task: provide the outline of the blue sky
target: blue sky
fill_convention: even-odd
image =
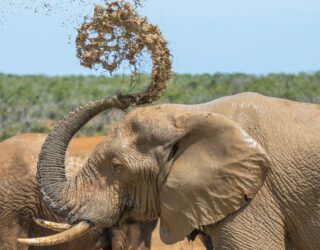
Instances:
[[[266,1],[248,0],[199,0],[195,1],[187,0],[145,0],[145,6],[142,13],[148,16],[151,22],[158,25],[168,41],[173,57],[173,71],[180,73],[208,73],[223,72],[227,73],[240,72],[258,74],[276,73],[280,72],[293,73],[304,71],[309,73],[320,69],[320,0],[270,0]],[[76,30],[85,14],[91,14],[93,10],[92,4],[100,1],[85,1],[85,4],[80,1],[70,0],[50,1],[54,8],[46,14],[45,8],[38,8],[38,12],[34,14],[34,7],[40,6],[45,1],[35,0],[0,0],[0,73],[62,75],[69,74],[101,74],[81,67],[75,55],[74,39],[76,34]]]

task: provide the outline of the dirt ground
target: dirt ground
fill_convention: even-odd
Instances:
[[[159,222],[156,228],[153,233],[152,238],[151,249],[154,250],[205,250],[205,248],[202,242],[197,238],[196,238],[194,242],[189,242],[186,240],[182,241],[172,245],[167,245],[163,243],[162,242],[160,238],[159,231]]]

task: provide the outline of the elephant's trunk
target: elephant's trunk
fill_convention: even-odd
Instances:
[[[166,42],[158,28],[148,23],[146,19],[140,18],[137,14],[133,13],[131,8],[126,4],[118,4],[117,8],[113,8],[114,4],[107,7],[107,11],[100,12],[101,8],[97,8],[96,20],[92,25],[96,24],[100,30],[100,20],[106,20],[114,26],[123,28],[128,34],[137,36],[137,43],[140,49],[136,51],[140,53],[141,49],[146,48],[151,55],[153,64],[150,84],[144,92],[138,94],[128,95],[121,95],[89,103],[73,112],[66,118],[57,124],[47,138],[41,150],[38,162],[38,172],[37,177],[38,183],[42,197],[52,209],[60,215],[65,216],[68,212],[82,204],[75,204],[75,200],[85,201],[87,197],[79,191],[77,187],[89,180],[85,171],[90,171],[94,168],[92,163],[88,161],[84,171],[78,176],[71,181],[67,182],[65,171],[65,157],[67,148],[70,141],[76,132],[87,122],[97,114],[107,109],[114,108],[126,109],[130,106],[136,105],[140,105],[153,102],[163,95],[171,76],[171,66],[170,55]],[[77,39],[77,43],[78,49],[82,47],[81,39]],[[135,54],[130,49],[130,60],[134,59]],[[84,25],[79,31],[86,29],[87,25]],[[127,48],[133,48],[130,41],[130,46]]]
[[[67,148],[70,141],[76,132],[87,122],[99,113],[107,109],[114,108],[124,109],[131,105],[133,101],[133,99],[126,96],[116,96],[111,98],[107,98],[97,101],[89,103],[84,106],[79,108],[75,111],[70,113],[69,116],[57,123],[52,132],[48,136],[42,147],[38,162],[38,171],[37,175],[38,183],[42,196],[49,206],[55,210],[59,214],[63,215],[71,209],[71,208],[65,204],[69,204],[66,197],[70,197],[68,193],[66,176],[65,173],[65,157]]]

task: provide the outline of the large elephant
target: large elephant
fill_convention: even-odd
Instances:
[[[23,134],[11,138],[1,143],[0,144],[0,249],[6,250],[15,249],[24,249],[29,248],[17,242],[17,237],[33,237],[37,235],[46,235],[51,234],[54,232],[40,227],[33,221],[33,217],[49,220],[62,221],[62,219],[55,215],[52,210],[48,208],[40,198],[36,185],[36,164],[41,146],[47,136],[43,134]],[[151,234],[155,226],[155,222],[148,223],[138,223],[118,229],[114,228],[107,229],[103,228],[94,230],[79,239],[54,247],[44,249],[63,249],[84,250],[112,249],[150,249]],[[97,136],[98,137],[79,138],[72,140],[69,146],[66,161],[66,171],[68,178],[72,178],[80,169],[86,159],[103,137]]]
[[[115,126],[93,152],[80,172],[71,180],[66,179],[64,160],[66,149],[71,138],[83,124],[104,109],[125,106],[120,96],[89,103],[71,114],[57,125],[48,137],[42,149],[38,169],[38,181],[42,196],[52,209],[61,214],[68,216],[68,221],[75,226],[61,234],[65,237],[76,237],[78,233],[84,233],[94,226],[107,227],[114,225],[122,225],[127,219],[152,220],[161,217],[161,238],[166,244],[171,244],[182,239],[196,228],[209,233],[217,249],[320,249],[320,106],[316,105],[263,96],[259,94],[245,93],[219,99],[208,103],[196,105],[182,105],[168,104],[140,107],[132,111]],[[30,239],[20,239],[24,243],[37,245],[48,244],[53,240],[64,242],[60,235],[54,235],[46,238]]]

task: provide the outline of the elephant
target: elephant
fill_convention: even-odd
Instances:
[[[15,136],[0,143],[0,167],[1,171],[0,178],[0,249],[6,250],[15,249],[28,249],[24,246],[17,242],[17,238],[39,235],[48,235],[53,231],[44,229],[33,222],[33,217],[63,222],[63,219],[54,214],[52,210],[40,199],[36,184],[36,164],[41,146],[48,135],[42,134],[24,134]],[[50,248],[47,247],[43,249],[66,249],[70,250],[87,249],[150,249],[151,234],[156,225],[156,222],[149,223],[133,223],[132,225],[120,228],[102,228],[93,230],[89,234],[67,243]],[[72,140],[68,149],[68,155],[66,159],[67,175],[69,179],[76,174],[90,153],[103,137],[101,136],[79,138]]]
[[[126,108],[124,97],[119,95],[88,103],[70,114],[56,125],[47,138],[40,153],[37,178],[42,198],[54,211],[66,217],[71,229],[62,232],[63,236],[72,238],[88,231],[93,227],[101,228],[125,224],[127,220],[149,221],[160,218],[160,237],[165,244],[172,244],[181,240],[195,229],[205,232],[210,235],[216,249],[320,249],[320,106],[267,96],[256,93],[240,93],[234,95],[222,97],[207,103],[193,105],[173,104],[161,104],[140,106],[132,110],[112,128],[102,141],[95,149],[77,175],[71,179],[66,179],[64,160],[66,149],[73,135],[89,120],[104,110],[111,108]],[[60,234],[46,237],[18,240],[22,243],[32,245],[50,245],[51,241],[64,242]]]

